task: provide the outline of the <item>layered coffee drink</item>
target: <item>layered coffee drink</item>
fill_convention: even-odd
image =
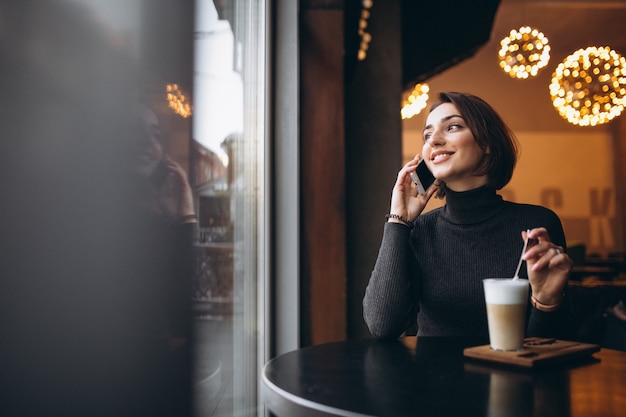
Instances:
[[[491,348],[495,350],[510,351],[522,350],[525,331],[526,313],[529,285],[528,280],[522,279],[483,279],[487,313],[490,343]]]

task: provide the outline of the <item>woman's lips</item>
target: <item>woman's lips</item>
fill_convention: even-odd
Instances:
[[[437,163],[442,162],[449,159],[453,153],[453,152],[442,151],[438,151],[431,154],[431,160],[433,163]]]

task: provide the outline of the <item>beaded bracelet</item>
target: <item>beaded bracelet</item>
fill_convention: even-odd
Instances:
[[[402,216],[396,214],[390,213],[385,216],[385,217],[388,221],[391,217],[398,220],[411,229],[414,227],[413,223],[411,222],[406,218]]]
[[[178,222],[180,223],[178,224],[193,223],[197,222],[197,216],[194,214],[189,214],[191,215],[186,215],[181,217]]]
[[[560,302],[556,304],[548,305],[544,304],[539,301],[533,296],[531,296],[531,303],[533,307],[541,311],[546,312],[551,312],[557,310],[561,304]]]

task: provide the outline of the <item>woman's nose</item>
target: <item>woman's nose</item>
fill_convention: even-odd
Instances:
[[[431,133],[431,135],[427,141],[431,146],[435,146],[443,144],[445,142],[445,138],[444,137],[439,130],[436,130]]]

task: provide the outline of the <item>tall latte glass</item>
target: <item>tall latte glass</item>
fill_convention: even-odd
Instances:
[[[525,331],[525,324],[526,308],[528,300],[529,283],[526,279],[495,278],[483,280],[488,322],[490,345],[492,349],[502,351],[511,351],[522,350]]]

